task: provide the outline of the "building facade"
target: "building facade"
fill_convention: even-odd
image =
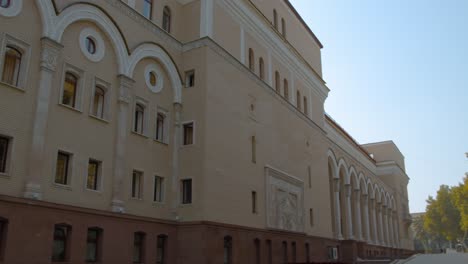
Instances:
[[[392,141],[360,145],[323,110],[329,90],[322,78],[321,43],[287,0],[100,0],[96,1],[60,0],[0,0],[0,263],[221,263],[307,263],[321,261],[346,261],[399,256],[411,253],[413,248],[411,234],[404,157]]]

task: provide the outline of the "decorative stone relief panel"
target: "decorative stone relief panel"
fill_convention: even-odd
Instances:
[[[304,185],[302,181],[283,172],[274,169],[270,167],[266,167],[265,170],[266,179],[267,211],[267,227],[273,229],[277,229],[296,232],[304,232],[304,220],[303,191]]]

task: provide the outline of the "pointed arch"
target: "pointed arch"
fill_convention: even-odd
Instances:
[[[357,175],[357,173],[354,167],[354,166],[351,165],[349,168],[348,181],[351,185],[352,184],[353,189],[359,189],[359,185]]]
[[[358,178],[359,185],[359,189],[360,189],[362,194],[368,194],[368,187],[366,183],[366,180],[364,174],[361,172],[360,171]]]
[[[342,158],[341,158],[338,163],[338,171],[339,173],[342,169],[343,170],[344,180],[344,184],[350,184],[349,179],[348,174],[349,176],[348,167],[345,160]]]

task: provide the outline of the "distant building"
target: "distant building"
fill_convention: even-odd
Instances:
[[[380,258],[409,254],[414,250],[411,234],[404,156],[392,141],[360,145],[323,110],[329,90],[322,78],[321,43],[287,0],[175,0],[108,0],[88,1],[30,0],[0,1],[0,263],[96,262],[103,263],[287,263],[338,260],[354,263],[357,259]]]

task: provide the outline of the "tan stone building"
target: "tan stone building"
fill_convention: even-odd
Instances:
[[[0,0],[0,263],[198,263],[304,263],[336,260],[353,262],[358,258],[392,257],[410,253],[413,246],[408,229],[410,222],[404,157],[392,141],[360,145],[323,111],[329,90],[322,79],[321,44],[287,0],[104,0],[86,1],[64,0]]]

